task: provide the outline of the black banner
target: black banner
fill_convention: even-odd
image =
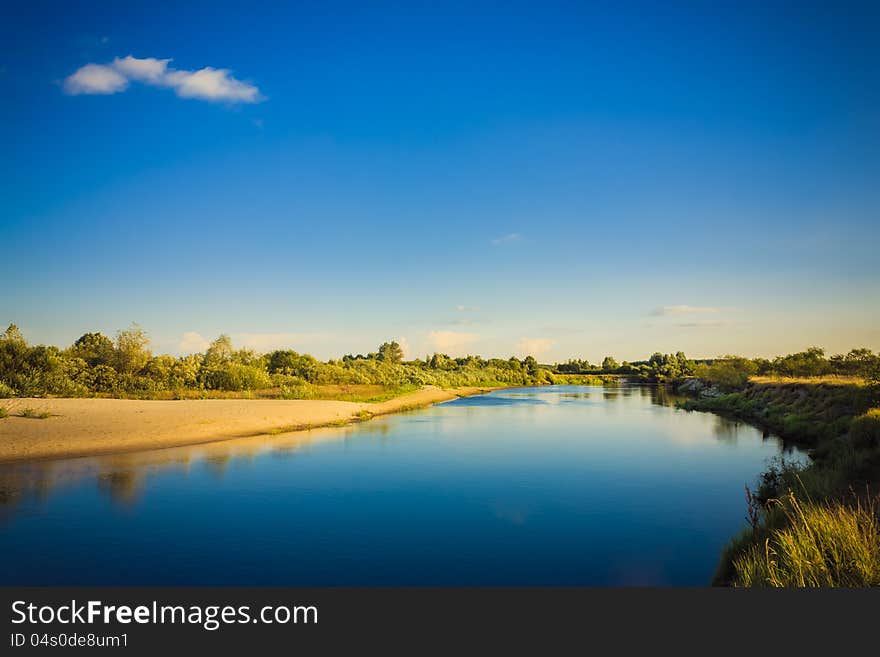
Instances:
[[[78,588],[2,588],[4,628],[3,654],[24,654],[36,651],[95,650],[142,654],[196,650],[248,651],[303,650],[313,654],[334,654],[346,650],[420,653],[428,648],[452,650],[469,655],[474,649],[531,651],[547,654],[612,646],[622,651],[668,648],[743,650],[757,654],[769,650],[838,649],[876,639],[874,625],[880,597],[878,590],[763,590],[699,589],[489,588]]]

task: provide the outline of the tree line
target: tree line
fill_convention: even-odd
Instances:
[[[117,332],[113,339],[99,332],[86,333],[64,350],[55,346],[31,345],[13,323],[0,336],[0,397],[54,395],[58,396],[125,395],[148,397],[175,391],[247,391],[277,389],[280,397],[293,398],[310,397],[316,385],[377,385],[394,388],[432,384],[444,387],[497,385],[501,386],[593,381],[598,374],[625,375],[651,381],[667,381],[696,376],[733,388],[753,375],[814,376],[836,374],[862,377],[874,381],[880,379],[880,356],[867,349],[855,349],[846,354],[827,357],[822,349],[814,348],[770,360],[728,356],[711,360],[691,360],[682,352],[671,354],[654,353],[648,360],[618,363],[611,355],[595,366],[580,358],[553,365],[539,363],[533,356],[487,359],[473,355],[455,358],[439,352],[406,362],[400,344],[386,341],[374,352],[321,361],[312,356],[285,349],[259,354],[249,349],[235,349],[228,335],[220,335],[204,352],[177,357],[151,353],[149,335],[138,325]]]
[[[86,333],[65,350],[54,346],[30,345],[17,327],[12,323],[0,336],[0,397],[27,396],[137,396],[146,398],[168,392],[193,390],[204,391],[247,391],[275,389],[282,398],[302,398],[316,394],[315,387],[321,385],[379,385],[389,388],[416,387],[431,384],[443,387],[532,385],[555,382],[553,371],[539,365],[534,358],[484,359],[478,356],[456,358],[439,353],[405,363],[401,346],[395,341],[383,343],[376,352],[365,355],[347,355],[338,360],[321,361],[310,355],[290,350],[276,350],[261,355],[249,349],[235,349],[228,335],[220,335],[204,352],[177,357],[152,354],[147,333],[137,325],[118,331],[114,339],[99,332]]]
[[[655,381],[672,380],[689,377],[697,377],[734,387],[745,382],[751,376],[798,377],[844,376],[859,377],[871,382],[880,381],[880,354],[865,348],[852,349],[848,353],[826,356],[823,348],[811,347],[804,351],[768,359],[728,355],[713,359],[689,360],[682,351],[675,354],[654,353],[647,361],[623,362],[619,365],[613,357],[607,355],[601,365],[592,365],[588,361],[574,359],[555,365],[554,371],[561,373],[584,374],[624,374]]]

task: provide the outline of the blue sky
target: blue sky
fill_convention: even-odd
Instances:
[[[334,3],[95,3],[29,3],[0,15],[0,114],[2,225],[0,322],[16,321],[31,341],[67,345],[88,329],[111,333],[135,320],[149,331],[156,351],[189,352],[225,331],[239,344],[262,349],[285,346],[327,357],[371,350],[384,339],[401,338],[411,356],[432,352],[535,355],[550,361],[571,357],[637,359],[659,350],[709,356],[732,352],[766,356],[819,344],[835,352],[858,346],[880,349],[880,96],[877,4],[697,3]]]

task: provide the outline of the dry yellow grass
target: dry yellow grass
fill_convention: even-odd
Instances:
[[[850,385],[863,386],[868,385],[864,378],[858,377],[838,375],[827,375],[815,377],[793,377],[771,376],[753,376],[749,378],[750,382],[766,384],[808,384]]]
[[[733,561],[736,574],[735,585],[753,587],[868,587],[880,585],[880,525],[878,521],[876,500],[845,505],[839,503],[821,504],[799,501],[791,494],[785,499],[778,502],[788,520],[787,526],[773,531],[763,544],[753,546]]]

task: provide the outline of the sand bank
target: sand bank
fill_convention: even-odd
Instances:
[[[161,401],[79,398],[40,399],[26,398],[0,400],[10,415],[0,420],[0,462],[76,457],[119,453],[198,444],[261,435],[273,435],[366,420],[372,417],[430,405],[438,402],[488,391],[481,388],[442,389],[429,385],[421,390],[379,403],[365,403],[325,400],[240,400],[234,399]],[[44,419],[18,417],[26,408],[51,415]]]

